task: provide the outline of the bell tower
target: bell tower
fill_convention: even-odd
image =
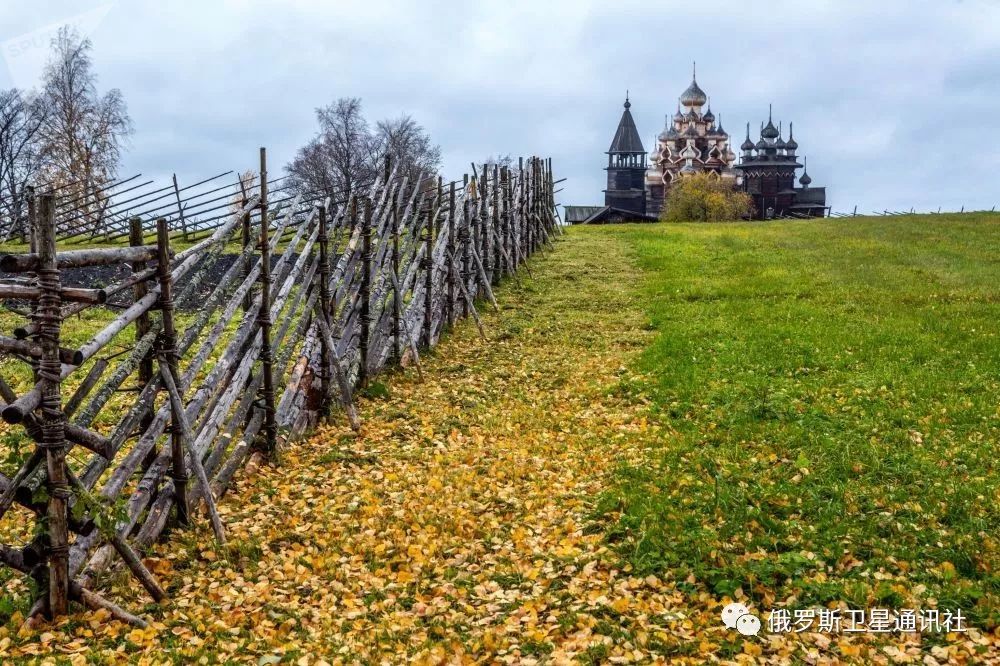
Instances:
[[[608,152],[607,179],[607,188],[605,192],[605,206],[642,215],[646,215],[646,195],[644,181],[647,166],[646,154],[630,111],[631,104],[627,93],[622,116]]]

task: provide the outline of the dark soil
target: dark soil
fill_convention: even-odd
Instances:
[[[69,286],[98,289],[120,282],[131,275],[131,269],[123,264],[111,266],[97,266],[67,269],[61,272],[61,278],[64,285]],[[196,297],[189,300],[181,309],[191,311],[196,311],[225,273],[239,257],[234,254],[226,254],[218,257],[208,270],[208,273],[199,286]],[[127,290],[109,300],[112,305],[130,305],[132,301],[131,290]],[[17,277],[17,275],[0,271],[0,280]]]

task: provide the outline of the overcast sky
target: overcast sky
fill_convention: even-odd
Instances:
[[[453,178],[468,170],[468,162],[499,153],[551,155],[558,176],[569,178],[560,200],[567,204],[602,204],[605,157],[629,88],[633,112],[647,151],[690,80],[691,60],[698,60],[698,80],[738,146],[748,121],[757,129],[773,102],[775,121],[794,122],[800,154],[808,156],[813,185],[825,185],[834,210],[978,208],[1000,205],[1000,0],[726,2],[510,0],[503,2],[409,2],[326,0],[195,1],[3,0],[0,28],[0,87],[36,85],[52,31],[65,22],[74,24],[92,39],[100,89],[121,88],[136,128],[123,171],[165,178],[175,170],[183,184],[224,170],[254,167],[258,145],[268,146],[274,170],[315,133],[314,109],[341,96],[360,96],[371,120],[407,112],[424,125],[443,149],[445,174]]]

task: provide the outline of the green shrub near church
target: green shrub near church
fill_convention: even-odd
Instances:
[[[702,222],[731,221],[749,217],[753,211],[752,199],[749,195],[736,189],[732,183],[721,179],[715,175],[705,172],[681,177],[668,191],[661,219],[670,222],[680,222],[695,221]]]

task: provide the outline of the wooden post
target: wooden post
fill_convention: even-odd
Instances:
[[[32,253],[37,253],[37,246],[36,233],[37,229],[36,214],[36,205],[35,188],[32,186],[26,186],[27,209],[29,236],[29,251]]]
[[[456,240],[456,201],[455,184],[453,180],[450,185],[448,220],[447,263],[447,281],[446,320],[449,327],[455,324],[457,293],[456,284],[456,275],[457,267],[455,262]]]
[[[510,255],[509,232],[510,234],[509,213],[510,209],[509,202],[510,178],[509,168],[505,165],[501,170],[501,228],[500,232],[501,236],[501,248],[506,257],[505,274],[511,273],[513,269],[513,265]]]
[[[499,284],[502,272],[501,242],[502,237],[500,233],[500,201],[499,175],[500,171],[498,165],[494,164],[493,168],[492,191],[491,224],[492,230],[491,237],[493,253],[492,254],[492,269],[491,278],[494,285]]]
[[[273,356],[271,346],[271,256],[269,244],[269,223],[268,216],[266,148],[260,147],[260,200],[259,204],[260,214],[260,244],[261,268],[260,273],[261,293],[260,306],[257,317],[261,335],[260,359],[262,366],[262,394],[264,414],[264,448],[267,453],[274,453],[277,441],[277,430],[275,418],[275,402],[273,376]]]
[[[142,223],[140,217],[131,217],[130,222],[130,246],[142,246],[144,243]],[[153,376],[153,359],[151,353],[142,359],[138,368],[140,384],[145,385]],[[147,334],[151,326],[149,314],[145,313],[137,317],[135,338],[137,342]],[[139,281],[133,287],[133,298],[137,302],[147,295],[148,291],[145,281]],[[134,275],[145,270],[147,266],[145,261],[135,261],[130,263]]]
[[[433,291],[434,275],[432,214],[429,208],[426,212],[427,216],[423,239],[425,253],[420,267],[424,272],[425,289],[424,310],[423,343],[426,347],[430,348],[432,344],[433,328]]]
[[[402,300],[403,295],[397,288],[399,278],[400,250],[400,225],[398,205],[399,192],[396,192],[391,203],[391,221],[392,227],[391,270],[394,276],[393,285],[393,299],[392,328],[391,332],[393,343],[392,353],[390,357],[390,363],[398,361],[402,358],[401,334]],[[387,157],[386,168],[388,172],[389,165]]]
[[[176,345],[176,332],[174,320],[173,279],[170,269],[169,230],[165,218],[157,219],[158,275],[160,290],[160,307],[162,323],[158,354],[165,359],[173,375],[177,377],[178,357]],[[171,477],[173,481],[176,495],[177,518],[179,523],[185,525],[189,523],[189,509],[187,501],[187,483],[188,479],[184,457],[183,436],[179,419],[175,412],[170,424],[171,441]]]
[[[246,211],[243,216],[241,222],[242,247],[244,250],[252,244],[251,221],[251,215],[250,211]],[[251,274],[253,266],[253,260],[251,256],[247,255],[243,264],[243,275],[244,281]],[[252,308],[253,298],[249,289],[243,299],[242,308],[244,313],[248,312]],[[248,199],[244,190],[241,202],[241,209],[246,210]],[[243,186],[241,179],[241,189]]]
[[[530,177],[530,184],[528,192],[528,217],[527,221],[528,225],[528,245],[526,255],[530,255],[535,252],[537,245],[537,219],[536,214],[537,210],[538,188],[538,168],[537,158],[532,156],[529,163]]]
[[[61,409],[61,364],[59,354],[61,318],[60,276],[56,259],[55,198],[50,194],[41,196],[40,207],[35,217],[35,242],[39,260],[37,283],[41,293],[35,309],[35,316],[38,326],[37,344],[43,349],[38,364],[38,374],[41,380],[41,436],[38,447],[45,452],[49,495],[46,526],[49,540],[48,569],[48,605],[51,616],[67,615],[69,594],[68,544],[68,507],[70,492],[65,462],[65,419]]]
[[[554,178],[552,166],[552,157],[547,159],[547,174],[546,191],[547,197],[546,201],[547,209],[546,214],[547,218],[551,218],[553,222],[553,228],[558,230],[561,235],[563,230],[555,224],[555,218],[552,217],[556,209],[554,198]]]
[[[492,249],[489,238],[492,227],[489,212],[490,195],[489,184],[489,168],[487,164],[483,164],[481,177],[482,187],[479,215],[479,226],[477,238],[478,255],[484,266],[485,277],[483,279],[487,281],[483,288],[487,288],[492,281],[491,275],[493,270],[492,257]]]
[[[372,258],[371,236],[372,226],[372,201],[369,196],[364,203],[364,213],[361,222],[362,257],[361,268],[360,298],[361,298],[359,347],[360,359],[358,382],[361,387],[367,386],[368,380],[368,362],[371,327],[371,280]]]
[[[329,318],[331,309],[329,286],[330,278],[329,243],[328,233],[327,210],[325,205],[321,205],[318,210],[319,231],[317,241],[319,245],[319,269],[318,273],[321,310],[324,318]],[[328,347],[325,336],[320,335],[321,361],[320,377],[322,402],[320,410],[323,417],[328,413],[331,385],[331,351]]]
[[[519,264],[526,255],[526,245],[527,229],[524,223],[525,215],[525,199],[526,193],[524,167],[524,160],[522,156],[519,160],[518,195],[516,221],[517,234],[516,241],[518,246],[517,250],[520,257],[518,260]]]
[[[187,422],[183,400],[176,383],[175,376],[168,365],[163,365],[161,356],[161,362],[159,368],[162,380],[167,391],[176,424],[179,428],[182,441],[188,453],[207,507],[216,539],[220,545],[225,546],[226,542],[224,531],[216,506],[210,483],[195,445],[195,437]]]
[[[439,174],[437,181],[435,204],[436,210],[440,209],[443,198],[443,179]],[[436,227],[434,231],[437,235],[440,231],[440,227],[443,222],[440,216],[436,216]]]
[[[460,281],[464,291],[469,294],[471,298],[462,298],[462,317],[470,316],[471,299],[476,296],[469,287],[471,240],[471,227],[472,221],[470,213],[470,201],[467,195],[463,199],[463,217],[459,233],[459,254],[461,263],[460,268]]]
[[[181,223],[183,240],[187,241],[189,240],[186,220],[184,214],[184,209],[179,192],[178,182],[176,174],[173,174],[172,180],[178,211],[179,218]]]

